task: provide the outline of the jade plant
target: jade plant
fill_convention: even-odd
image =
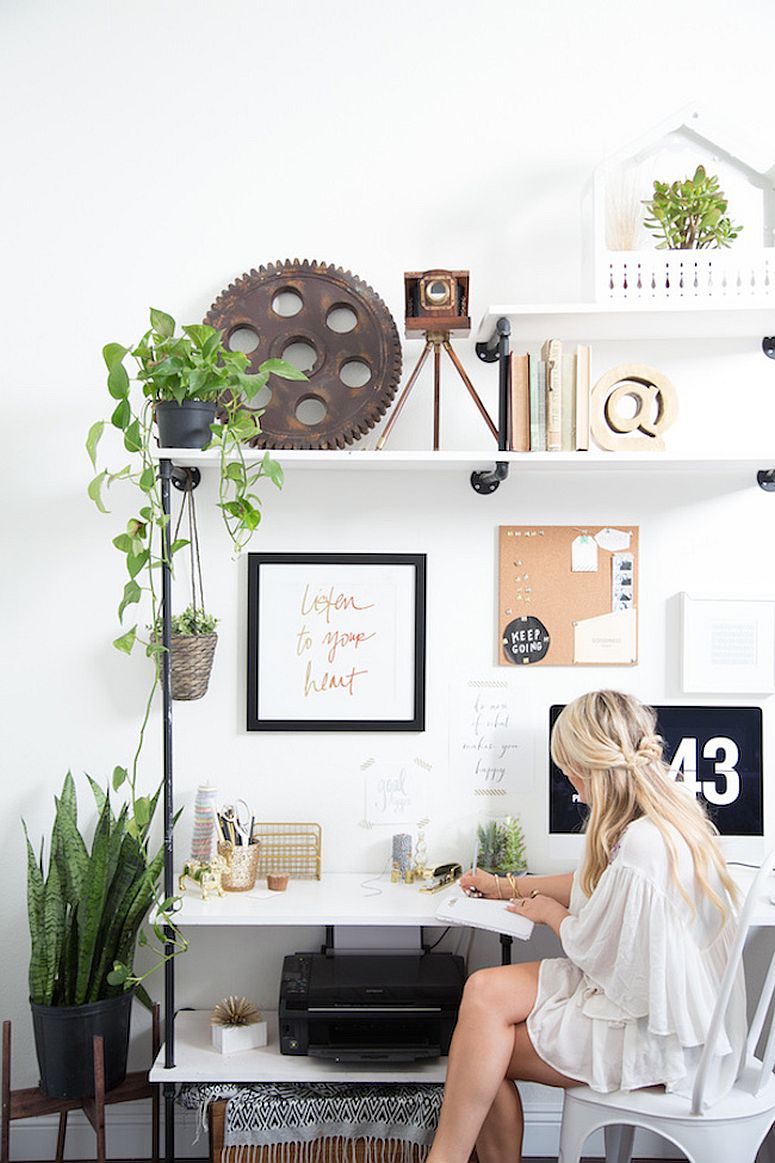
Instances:
[[[30,1000],[37,1005],[70,1006],[100,1001],[134,986],[141,1001],[150,1007],[150,1000],[142,983],[149,973],[187,947],[187,941],[171,922],[172,901],[159,899],[158,884],[163,868],[163,847],[153,854],[149,849],[149,834],[159,794],[139,796],[125,768],[115,768],[112,781],[115,790],[126,784],[130,794],[116,814],[112,808],[109,791],[90,779],[99,815],[90,847],[79,829],[76,791],[71,773],[67,773],[60,796],[55,798],[55,813],[47,859],[42,845],[37,855],[27,834],[27,896],[31,949],[29,969]],[[156,963],[140,977],[134,972],[136,946],[150,944],[142,925],[151,912],[153,932],[159,944]],[[160,947],[171,942],[171,955]]]
[[[692,177],[668,183],[655,180],[653,198],[644,202],[647,214],[644,225],[660,240],[656,249],[699,249],[728,247],[743,229],[741,225],[734,225],[727,213],[728,204],[716,175],[708,175],[702,165],[698,165]]]

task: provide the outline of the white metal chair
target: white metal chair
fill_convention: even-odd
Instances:
[[[703,1095],[712,1050],[727,1009],[753,915],[763,891],[762,886],[775,861],[775,848],[758,870],[741,910],[738,926],[698,1069],[691,1100],[667,1092],[659,1087],[603,1094],[582,1085],[565,1090],[558,1163],[579,1163],[584,1142],[593,1131],[605,1129],[606,1163],[630,1163],[636,1126],[653,1131],[679,1148],[692,1163],[754,1163],[757,1153],[775,1119],[775,1025],[768,1015],[775,990],[775,953],[771,959],[759,1001],[749,1027],[735,1085],[722,1100],[703,1110]],[[775,1163],[775,1152],[767,1143],[759,1157],[759,1163]],[[760,1059],[755,1053],[764,1033],[764,1046]]]

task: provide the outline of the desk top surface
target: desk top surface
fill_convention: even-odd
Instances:
[[[212,896],[203,902],[196,886],[188,885],[182,897],[182,906],[175,916],[179,927],[234,925],[371,925],[390,926],[435,924],[434,915],[442,893],[422,892],[419,885],[394,884],[385,876],[366,873],[324,873],[321,880],[291,880],[285,892],[269,892],[264,881],[257,881],[255,889],[249,892],[229,892],[222,897]]]

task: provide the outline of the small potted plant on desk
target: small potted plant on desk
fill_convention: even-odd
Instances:
[[[136,796],[130,781],[131,798],[115,815],[107,792],[90,779],[99,813],[90,848],[78,827],[76,791],[69,772],[56,805],[47,863],[42,842],[37,856],[27,835],[28,911],[31,942],[29,988],[41,1089],[49,1098],[79,1098],[94,1094],[92,1038],[99,1034],[103,1039],[106,1091],[120,1084],[126,1075],[131,1002],[134,996],[151,1007],[142,979],[168,959],[161,950],[158,962],[140,978],[133,973],[136,947],[148,943],[141,925],[153,909],[153,929],[159,943],[171,940],[177,955],[188,944],[170,920],[171,900],[159,900],[158,883],[163,867],[163,849],[151,856],[148,836],[159,792],[151,797]],[[115,768],[112,785],[117,788],[130,779],[123,768]]]
[[[521,822],[517,816],[507,816],[500,820],[493,820],[478,826],[477,832],[479,847],[479,867],[485,871],[504,876],[508,874],[515,875],[526,872],[527,868],[526,846]]]

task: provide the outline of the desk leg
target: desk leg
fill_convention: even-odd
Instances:
[[[513,938],[507,934],[500,934],[501,952],[501,965],[511,965],[511,960]]]
[[[56,1163],[61,1163],[64,1159],[65,1154],[68,1113],[67,1111],[62,1111],[59,1116],[56,1152]]]

